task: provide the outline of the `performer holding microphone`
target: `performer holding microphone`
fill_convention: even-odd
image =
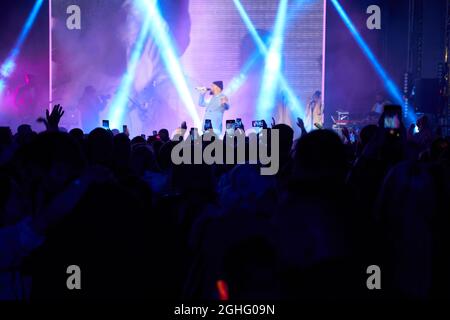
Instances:
[[[211,86],[211,88],[197,87],[196,89],[201,92],[199,99],[199,107],[206,107],[203,122],[207,119],[211,120],[212,127],[215,132],[220,135],[222,131],[222,124],[224,111],[230,108],[227,97],[222,93],[223,89],[223,81],[214,81]],[[207,92],[210,92],[213,97],[207,102],[205,96]]]

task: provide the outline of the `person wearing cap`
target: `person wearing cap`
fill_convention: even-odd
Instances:
[[[204,115],[203,122],[204,124],[206,119],[210,119],[212,126],[213,130],[219,135],[222,131],[222,124],[224,111],[229,109],[229,104],[228,99],[223,93],[223,81],[213,81],[212,85],[210,90],[212,97],[208,102],[205,97],[207,90],[203,91],[200,95],[199,102],[199,107],[206,107]]]

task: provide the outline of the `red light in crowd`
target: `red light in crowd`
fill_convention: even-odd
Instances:
[[[216,285],[219,297],[219,300],[224,301],[230,300],[229,299],[229,294],[228,287],[227,283],[223,280],[217,280]]]

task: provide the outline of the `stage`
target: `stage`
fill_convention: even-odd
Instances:
[[[324,91],[324,32],[325,2],[321,0],[295,1],[243,1],[199,0],[165,1],[153,9],[148,7],[149,1],[100,0],[50,1],[52,24],[50,50],[50,101],[64,105],[70,116],[63,125],[69,129],[76,126],[91,131],[96,122],[98,127],[102,119],[108,119],[112,128],[120,129],[126,124],[132,135],[149,134],[154,130],[167,127],[171,132],[185,120],[189,127],[201,127],[204,110],[197,105],[199,94],[193,89],[197,86],[209,86],[212,81],[220,80],[224,82],[224,93],[229,97],[231,107],[222,120],[240,118],[248,128],[252,120],[264,119],[268,124],[274,116],[278,122],[285,122],[295,127],[296,118],[304,115],[305,105],[316,90]],[[90,87],[93,95],[106,98],[102,105],[86,101],[86,87]]]

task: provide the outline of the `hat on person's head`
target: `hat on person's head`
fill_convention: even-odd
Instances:
[[[222,90],[223,90],[223,81],[214,81],[213,84],[217,86]]]

